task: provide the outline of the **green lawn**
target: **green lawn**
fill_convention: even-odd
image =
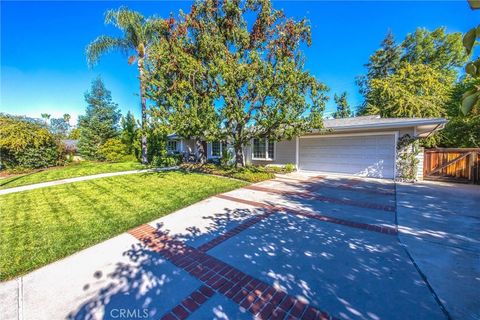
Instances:
[[[0,280],[5,280],[25,273],[119,234],[132,228],[160,217],[212,195],[244,186],[244,182],[201,174],[181,172],[177,171],[164,173],[146,173],[98,179],[10,194],[0,196]]]
[[[105,163],[107,162],[87,162],[73,163],[63,167],[55,167],[53,168],[31,173],[23,174],[7,178],[0,179],[0,189],[3,189],[44,182],[89,175],[111,172],[115,172],[141,169],[145,169],[145,166],[137,162]]]

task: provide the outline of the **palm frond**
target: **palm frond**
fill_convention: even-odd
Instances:
[[[127,55],[130,48],[131,49],[128,42],[123,39],[110,37],[111,36],[102,35],[98,37],[86,47],[86,52],[87,62],[90,67],[96,64],[99,59],[101,55],[115,49],[119,49]]]
[[[144,41],[144,39],[142,28],[145,22],[145,17],[140,13],[136,11],[128,9],[129,8],[123,6],[115,10],[109,10],[106,12],[105,21],[106,24],[111,24],[123,31],[125,34],[125,38],[132,43],[133,47]]]

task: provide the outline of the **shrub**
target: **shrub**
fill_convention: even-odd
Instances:
[[[109,161],[122,161],[127,154],[127,147],[120,139],[116,138],[109,139],[99,148],[98,153],[101,159],[105,159]]]
[[[53,166],[63,162],[64,155],[61,151],[62,148],[55,138],[44,125],[40,122],[30,119],[2,114],[0,114],[0,140],[1,168],[12,168],[18,167],[29,168],[39,168]]]
[[[229,151],[228,152],[228,148],[223,148],[222,151],[222,155],[219,161],[220,165],[221,166],[225,168],[231,167],[233,162],[233,157]]]
[[[296,169],[295,165],[290,163],[287,163],[284,168],[285,172],[288,173],[295,171]]]
[[[159,156],[155,155],[157,156],[153,156],[153,158],[150,164],[151,167],[170,167],[178,165],[180,162],[178,157],[174,156],[167,156],[163,157]]]

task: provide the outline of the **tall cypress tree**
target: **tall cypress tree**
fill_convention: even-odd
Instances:
[[[117,104],[112,101],[111,92],[107,89],[99,76],[92,83],[90,91],[85,94],[85,100],[87,103],[86,114],[79,117],[78,126],[80,130],[80,136],[78,146],[81,155],[88,159],[103,160],[98,150],[107,140],[118,136],[119,132],[118,125],[121,115]]]
[[[346,118],[352,116],[352,112],[348,103],[347,98],[347,92],[343,92],[339,97],[336,93],[334,96],[334,100],[337,106],[337,111],[333,113],[333,117],[336,118]]]
[[[360,93],[366,98],[358,113],[363,114],[365,113],[365,107],[370,104],[370,105],[376,103],[370,99],[368,93],[369,93],[370,83],[372,79],[382,79],[394,73],[400,63],[401,57],[402,49],[395,41],[393,33],[389,31],[384,39],[381,43],[380,48],[374,52],[374,54],[370,56],[369,61],[365,66],[367,69],[367,74],[357,78],[357,84],[360,88]]]

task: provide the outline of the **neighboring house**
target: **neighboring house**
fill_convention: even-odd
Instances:
[[[397,148],[398,139],[406,135],[415,138],[426,137],[443,128],[448,120],[441,118],[381,118],[377,116],[364,116],[359,117],[336,119],[324,119],[325,129],[306,134],[291,140],[274,142],[267,139],[254,139],[244,149],[245,162],[249,164],[262,165],[284,165],[288,163],[295,164],[298,170],[313,171],[347,174],[370,177],[387,178],[396,178]],[[195,143],[190,139],[185,139],[172,135],[168,147],[178,152],[196,154]],[[219,142],[208,142],[207,147],[207,157],[211,159],[220,158],[225,145]],[[229,152],[233,153],[229,146]]]

